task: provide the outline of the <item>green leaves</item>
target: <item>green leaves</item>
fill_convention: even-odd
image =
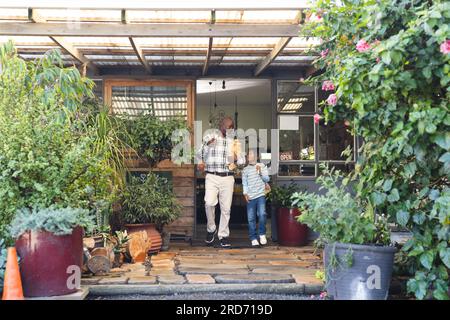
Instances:
[[[439,250],[439,256],[447,268],[450,268],[450,248],[446,247],[444,247]]]
[[[352,118],[356,132],[364,141],[358,163],[352,176],[356,181],[356,196],[364,200],[369,198],[375,212],[387,213],[390,219],[413,233],[413,239],[404,247],[409,256],[408,270],[415,272],[415,277],[408,282],[408,290],[420,298],[448,299],[448,254],[450,231],[450,193],[448,185],[450,174],[450,102],[450,56],[440,51],[440,45],[450,37],[450,12],[448,3],[441,1],[403,1],[392,3],[384,1],[370,7],[365,1],[348,1],[338,7],[329,1],[320,1],[317,6],[328,15],[323,24],[322,33],[312,35],[327,39],[326,46],[332,54],[321,60],[322,65],[317,67],[325,71],[320,77],[333,80],[340,95],[340,104],[333,107],[325,106],[324,112],[329,120]],[[365,39],[371,44],[370,49],[362,53],[356,51],[351,39]]]
[[[402,226],[406,226],[408,222],[410,216],[408,212],[403,210],[401,210],[397,212],[396,217],[397,222]]]
[[[445,132],[447,133],[440,133],[436,135],[433,139],[433,143],[434,142],[439,146],[445,150],[450,151],[450,132]]]
[[[398,201],[400,198],[398,190],[395,187],[394,190],[393,188],[387,198],[387,200],[391,203]]]

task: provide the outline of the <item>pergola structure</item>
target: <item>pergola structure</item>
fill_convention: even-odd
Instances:
[[[15,43],[19,53],[25,59],[39,58],[49,50],[60,48],[66,64],[86,68],[90,75],[138,74],[155,76],[162,75],[186,75],[204,77],[237,72],[254,77],[271,75],[278,70],[285,70],[299,74],[311,72],[310,66],[315,57],[308,51],[319,43],[319,39],[301,37],[301,28],[310,5],[307,0],[249,1],[213,1],[143,1],[129,0],[125,2],[79,0],[72,4],[59,1],[0,1],[0,43],[12,39]]]

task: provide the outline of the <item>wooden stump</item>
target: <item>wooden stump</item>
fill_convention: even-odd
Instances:
[[[148,237],[146,231],[140,231],[138,232],[134,232],[129,235],[130,239],[127,246],[127,251],[132,260],[133,263],[144,262],[147,256],[148,251],[151,246],[151,241]]]

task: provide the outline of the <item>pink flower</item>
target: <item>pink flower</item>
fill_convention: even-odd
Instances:
[[[314,299],[315,297],[316,296],[312,295],[311,294],[310,299]]]
[[[321,51],[320,56],[321,54],[321,58],[325,58],[328,54],[329,53],[329,49],[328,48],[326,49]]]
[[[314,122],[315,124],[319,124],[321,117],[320,115],[316,113],[315,115],[314,113]]]
[[[330,95],[327,99],[327,103],[330,105],[335,106],[337,103],[337,98],[336,94],[330,94]]]
[[[440,52],[442,52],[444,54],[449,54],[450,52],[450,40],[447,40],[443,42],[440,46]]]
[[[362,39],[360,40],[359,40],[356,46],[356,49],[360,52],[364,52],[370,49],[370,45],[363,39]]]
[[[382,60],[378,57],[376,59],[377,64],[378,63]]]
[[[327,297],[327,292],[325,291],[320,293],[320,298],[321,298],[323,299]]]
[[[350,123],[347,119],[346,121],[345,119],[344,124],[346,127],[350,126]]]
[[[335,87],[332,81],[328,80],[327,80],[323,82],[322,86],[322,90],[327,91],[331,91],[335,90]]]

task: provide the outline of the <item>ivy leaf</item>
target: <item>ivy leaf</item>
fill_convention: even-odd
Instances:
[[[390,194],[388,195],[387,200],[391,203],[398,201],[400,199],[398,191],[395,187],[394,189],[392,189]]]
[[[403,227],[407,225],[410,216],[409,212],[402,210],[401,210],[397,212],[396,217],[397,222]]]
[[[443,248],[439,250],[439,255],[442,261],[447,267],[448,268],[450,268],[450,248]]]
[[[386,192],[390,191],[392,186],[393,181],[392,179],[389,179],[385,180],[385,181],[383,185],[383,190]]]
[[[446,152],[446,153],[442,155],[439,159],[440,162],[446,163],[450,163],[450,152]]]
[[[450,132],[448,132],[444,134],[439,134],[433,139],[435,143],[441,147],[442,148],[448,151],[449,149],[450,151]]]
[[[404,171],[407,178],[412,178],[414,176],[417,167],[415,162],[410,162],[404,166]]]
[[[427,269],[430,270],[432,266],[434,259],[434,255],[432,251],[426,251],[421,255],[419,259],[421,264]]]

